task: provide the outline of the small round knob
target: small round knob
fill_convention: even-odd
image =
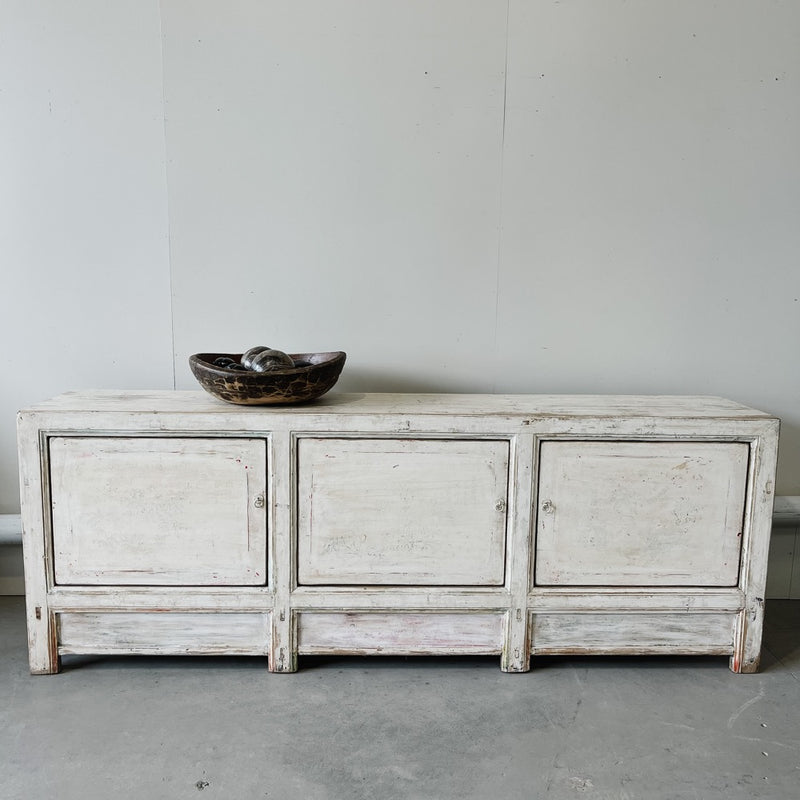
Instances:
[[[555,510],[554,505],[549,499],[544,501],[542,505],[542,509],[543,513],[548,514],[553,514]]]
[[[253,503],[255,508],[263,508],[265,503],[263,494],[258,494],[255,498]]]

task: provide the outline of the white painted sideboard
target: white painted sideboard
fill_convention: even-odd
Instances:
[[[503,671],[528,671],[532,654],[727,654],[734,672],[758,670],[779,420],[722,398],[691,397],[331,394],[308,406],[243,407],[224,404],[201,392],[71,392],[21,412],[18,419],[30,665],[32,673],[57,673],[63,654],[265,654],[272,672],[296,671],[298,654],[499,654]]]

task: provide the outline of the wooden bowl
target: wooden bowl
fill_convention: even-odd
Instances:
[[[287,404],[307,402],[322,396],[334,386],[345,364],[346,356],[345,352],[324,352],[318,353],[290,354],[293,360],[308,362],[308,366],[299,366],[288,369],[263,372],[231,370],[213,365],[216,359],[226,356],[239,363],[242,354],[214,353],[201,353],[190,356],[189,363],[194,376],[205,390],[217,398],[231,403],[243,405]]]

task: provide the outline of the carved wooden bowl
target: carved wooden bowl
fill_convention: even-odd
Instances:
[[[242,354],[212,353],[201,353],[190,356],[189,363],[194,376],[205,390],[217,398],[234,404],[249,405],[286,404],[307,402],[322,396],[335,385],[343,368],[346,358],[345,352],[324,352],[318,353],[290,354],[294,361],[301,361],[307,364],[292,368],[267,372],[237,371],[215,366],[213,362],[220,357],[226,356],[238,362]]]

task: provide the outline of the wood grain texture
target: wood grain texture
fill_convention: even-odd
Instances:
[[[533,614],[531,618],[531,651],[536,654],[575,653],[612,653],[643,654],[656,652],[677,654],[696,653],[727,655],[733,651],[735,615],[730,613],[629,613]]]
[[[508,493],[508,441],[422,440],[383,439],[377,440],[301,439],[298,444],[298,580],[301,585],[501,585],[504,581],[506,508]]]
[[[735,586],[738,580],[749,447],[742,443],[670,442],[543,442],[540,451],[535,581],[539,585],[670,585]]]
[[[269,648],[269,615],[252,613],[191,613],[164,611],[144,613],[62,613],[58,615],[58,648],[60,654],[140,654],[165,655],[267,655]]]
[[[390,610],[394,609],[439,611],[456,609],[466,611],[506,611],[510,606],[511,596],[505,587],[484,588],[435,586],[393,586],[379,585],[374,587],[364,586],[349,587],[335,586],[296,586],[291,594],[292,607],[299,610]]]
[[[502,650],[503,617],[499,614],[395,613],[319,613],[307,612],[299,614],[298,629],[298,645],[300,653],[407,654],[496,654]]]
[[[676,612],[685,613],[707,611],[739,612],[745,601],[744,593],[737,587],[725,588],[687,587],[564,587],[556,589],[536,587],[531,593],[528,600],[529,607],[544,612],[565,612],[570,611],[588,613],[599,611],[626,613],[640,611]]]
[[[44,513],[50,494],[47,473],[47,453],[40,434],[40,423],[36,414],[20,414],[17,419],[22,522],[23,534],[23,558],[25,582],[29,666],[32,674],[49,674],[59,672],[59,662],[56,643],[55,619],[49,605],[49,590],[52,585],[52,549],[49,533],[49,522]]]
[[[769,419],[769,414],[723,398],[710,396],[497,394],[363,393],[332,392],[302,410],[306,413],[329,415],[411,415],[478,416],[483,419],[507,416],[531,416],[538,419],[556,417],[560,419],[580,418],[721,419]],[[88,390],[68,392],[31,407],[24,411],[96,412],[169,414],[204,413],[238,416],[244,414],[273,417],[296,414],[296,409],[247,409],[220,404],[203,391],[141,390]]]
[[[269,658],[269,668],[271,672],[288,673],[297,671],[296,621],[291,600],[291,594],[296,582],[292,566],[295,562],[296,540],[293,510],[293,498],[295,483],[293,460],[293,442],[290,433],[281,431],[273,433],[270,442],[270,476],[271,550],[272,556],[270,565],[275,611],[272,616],[272,634]]]
[[[504,628],[504,644],[500,668],[506,672],[526,672],[529,668],[529,654],[527,614],[528,602],[529,566],[531,562],[531,536],[533,508],[533,476],[536,450],[535,437],[531,434],[523,434],[513,438],[511,453],[509,511],[507,554],[507,584],[511,595]]]
[[[772,513],[774,500],[779,424],[777,420],[770,420],[761,425],[761,434],[753,441],[753,451],[749,471],[749,487],[745,515],[742,567],[740,578],[740,585],[745,596],[744,607],[740,614],[736,634],[735,651],[731,659],[731,669],[736,672],[756,673],[759,666],[764,615],[765,595]]]
[[[53,612],[130,611],[143,611],[232,612],[236,611],[266,613],[273,609],[274,592],[272,587],[244,587],[240,586],[218,587],[193,587],[189,590],[184,586],[54,586],[48,593],[48,601]]]
[[[50,439],[51,502],[56,584],[225,585],[262,585],[266,583],[266,454],[263,440],[54,437]]]

